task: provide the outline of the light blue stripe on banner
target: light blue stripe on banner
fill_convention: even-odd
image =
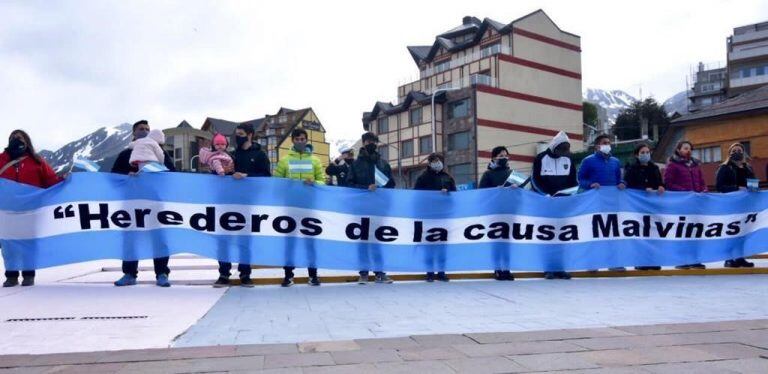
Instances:
[[[143,172],[151,172],[149,173],[158,172],[162,172],[170,170],[162,164],[155,162],[150,162],[143,166],[141,170]]]
[[[386,186],[389,181],[389,179],[383,172],[378,169],[378,167],[374,166],[375,174],[375,178],[376,184],[378,187],[382,187]]]
[[[100,168],[99,164],[89,160],[80,158],[76,158],[73,162],[73,166],[84,170],[88,172],[98,172]]]

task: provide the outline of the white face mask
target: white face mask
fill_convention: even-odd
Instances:
[[[441,171],[443,168],[443,164],[441,161],[437,161],[429,164],[429,167],[433,170],[437,172]]]
[[[609,145],[600,145],[599,147],[599,151],[604,154],[610,154],[611,150],[611,146]]]

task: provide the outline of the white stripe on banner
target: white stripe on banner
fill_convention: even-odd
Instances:
[[[142,167],[141,172],[162,172],[170,170],[162,164],[155,162],[151,162],[149,163],[148,163]]]
[[[289,173],[293,174],[302,173],[311,173],[313,170],[313,165],[311,160],[289,160],[288,165],[289,169]]]
[[[374,166],[375,172],[375,180],[377,187],[382,187],[386,186],[389,181],[389,179],[382,171],[377,168],[379,167]]]
[[[80,169],[84,170],[88,172],[98,172],[100,168],[99,164],[96,163],[90,160],[81,158],[75,158],[73,162],[73,166]]]
[[[0,237],[7,240],[20,240],[50,237],[59,235],[99,231],[145,231],[166,228],[195,230],[189,221],[211,215],[204,220],[215,225],[215,230],[206,233],[214,235],[292,236],[303,237],[299,231],[288,234],[280,233],[270,224],[261,224],[258,232],[252,232],[252,222],[260,216],[278,217],[285,216],[293,217],[297,222],[309,217],[322,221],[323,231],[315,239],[357,243],[346,236],[345,229],[351,223],[360,222],[362,216],[328,211],[289,207],[253,205],[197,204],[144,200],[98,201],[70,202],[71,210],[77,217],[59,220],[53,224],[41,224],[55,217],[60,206],[49,206],[25,212],[0,211]],[[436,219],[418,219],[424,231],[435,226],[448,230],[448,244],[507,242],[531,244],[564,244],[611,240],[623,240],[629,237],[640,239],[663,239],[667,241],[694,240],[718,240],[705,235],[716,225],[720,226],[721,238],[733,238],[743,236],[768,227],[768,209],[749,217],[745,214],[721,215],[666,215],[623,212],[592,213],[564,218],[550,218],[509,214],[472,217]],[[386,245],[413,245],[414,219],[396,217],[370,216],[370,227],[392,226],[398,229],[400,235]],[[244,219],[239,230],[224,230],[220,224],[223,214],[240,214]],[[87,214],[92,216],[88,222],[91,228],[83,230],[81,221]],[[137,227],[137,212],[142,212],[143,227]],[[739,233],[727,234],[737,227]],[[445,244],[424,242],[419,245]],[[214,208],[212,214],[205,208]],[[169,226],[168,220],[177,221]],[[372,237],[368,242],[377,243]],[[176,218],[170,219],[170,211]],[[637,233],[634,237],[628,230]],[[117,220],[123,227],[117,227]],[[577,236],[576,240],[572,237],[575,232]],[[102,212],[104,219],[98,217]]]

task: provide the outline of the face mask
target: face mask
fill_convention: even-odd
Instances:
[[[244,144],[248,142],[248,137],[246,136],[236,136],[236,143],[238,148],[241,148]]]
[[[743,160],[744,158],[744,157],[743,153],[739,152],[735,152],[730,155],[730,159],[734,161],[739,162]]]
[[[638,156],[638,160],[642,163],[647,163],[651,160],[651,156],[648,152],[648,154],[639,154]]]
[[[299,152],[304,152],[306,148],[307,143],[294,143],[294,149]]]
[[[506,158],[498,158],[495,163],[497,166],[498,167],[502,168],[506,167],[508,163],[508,159]]]
[[[438,172],[442,170],[443,168],[443,164],[442,162],[438,160],[429,164],[429,167],[434,171]]]
[[[148,130],[136,130],[138,131],[134,132],[134,136],[136,139],[140,139],[144,138],[148,136],[149,132]]]
[[[11,158],[15,159],[22,156],[26,152],[27,148],[26,144],[24,144],[19,138],[14,138],[9,141],[8,151],[11,157]]]
[[[600,145],[599,147],[599,151],[604,154],[610,154],[611,150],[611,146],[609,145]]]
[[[377,148],[375,143],[371,143],[367,145],[366,144],[365,148],[368,153],[371,154],[375,153]]]

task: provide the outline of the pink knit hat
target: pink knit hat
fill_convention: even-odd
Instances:
[[[216,145],[222,145],[226,146],[228,145],[228,141],[227,138],[223,135],[219,133],[217,133],[213,138],[213,144]]]

